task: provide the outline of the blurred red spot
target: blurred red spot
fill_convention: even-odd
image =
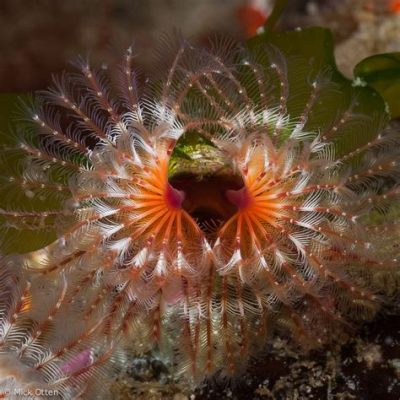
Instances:
[[[397,14],[400,13],[400,0],[392,0],[390,3],[389,8],[390,12]]]
[[[267,18],[265,14],[254,6],[250,5],[245,5],[238,8],[237,12],[237,16],[239,20],[239,22],[247,37],[251,37],[257,34],[257,29],[264,25]]]

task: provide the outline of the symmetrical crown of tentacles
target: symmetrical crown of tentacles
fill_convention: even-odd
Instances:
[[[158,62],[160,72],[152,83],[136,76],[133,53],[129,48],[117,72],[108,78],[104,70],[95,70],[83,58],[78,64],[78,73],[66,74],[55,81],[55,86],[40,96],[31,112],[31,124],[21,129],[18,149],[7,147],[3,155],[13,161],[4,175],[4,193],[10,204],[0,211],[9,238],[19,232],[57,233],[57,240],[40,249],[21,256],[9,256],[2,258],[0,293],[0,394],[17,388],[56,390],[60,397],[71,398],[97,396],[99,378],[108,377],[133,354],[124,354],[125,344],[142,352],[157,346],[164,355],[170,357],[178,371],[199,380],[217,371],[234,374],[271,333],[291,334],[297,341],[310,346],[325,342],[353,320],[371,318],[382,303],[382,289],[389,279],[395,292],[399,277],[395,245],[398,223],[381,218],[372,226],[365,217],[392,204],[399,196],[399,187],[389,183],[399,179],[399,139],[378,116],[362,116],[353,110],[358,99],[338,109],[336,119],[322,122],[318,131],[308,129],[310,114],[323,113],[324,101],[335,92],[328,69],[310,76],[304,105],[291,85],[291,71],[283,55],[276,49],[267,46],[251,52],[225,41],[206,51],[181,41],[167,44],[173,57]],[[369,139],[349,152],[338,154],[335,143],[344,136],[362,132]],[[205,139],[193,152],[180,159],[180,145],[189,134]]]

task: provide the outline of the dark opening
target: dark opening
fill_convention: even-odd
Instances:
[[[237,207],[227,200],[226,195],[226,190],[237,190],[243,187],[243,182],[241,177],[236,175],[221,175],[199,176],[195,174],[185,173],[176,175],[170,179],[170,184],[175,188],[185,192],[185,199],[182,205],[183,209],[189,213],[198,223],[201,228],[207,233],[209,233],[228,220],[237,211]]]

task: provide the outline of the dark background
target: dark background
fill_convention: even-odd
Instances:
[[[91,59],[95,61],[106,61],[114,50],[120,51],[133,42],[145,67],[150,63],[151,50],[161,33],[177,29],[195,42],[204,41],[206,37],[215,34],[224,34],[240,40],[245,37],[244,15],[243,6],[251,6],[258,3],[270,10],[274,0],[19,0],[0,0],[0,92],[23,92],[47,87],[51,81],[51,75],[64,69],[70,60],[77,56],[90,54]],[[360,9],[373,9],[375,15],[387,0],[370,1],[366,0],[289,0],[288,10],[282,20],[285,27],[305,26],[311,24],[326,25],[334,29],[338,42],[349,36],[359,25],[355,12]]]

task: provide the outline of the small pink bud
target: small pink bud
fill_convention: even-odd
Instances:
[[[90,349],[85,349],[61,365],[61,370],[64,374],[69,375],[86,367],[92,363],[93,359],[92,354],[92,350]]]
[[[249,206],[251,202],[251,196],[250,196],[246,187],[242,187],[241,189],[237,190],[227,190],[226,192],[226,196],[229,201],[240,209],[243,209]]]
[[[167,186],[166,195],[165,193],[167,203],[169,207],[177,209],[181,208],[182,204],[185,199],[185,194],[183,191],[176,189],[168,183]]]

